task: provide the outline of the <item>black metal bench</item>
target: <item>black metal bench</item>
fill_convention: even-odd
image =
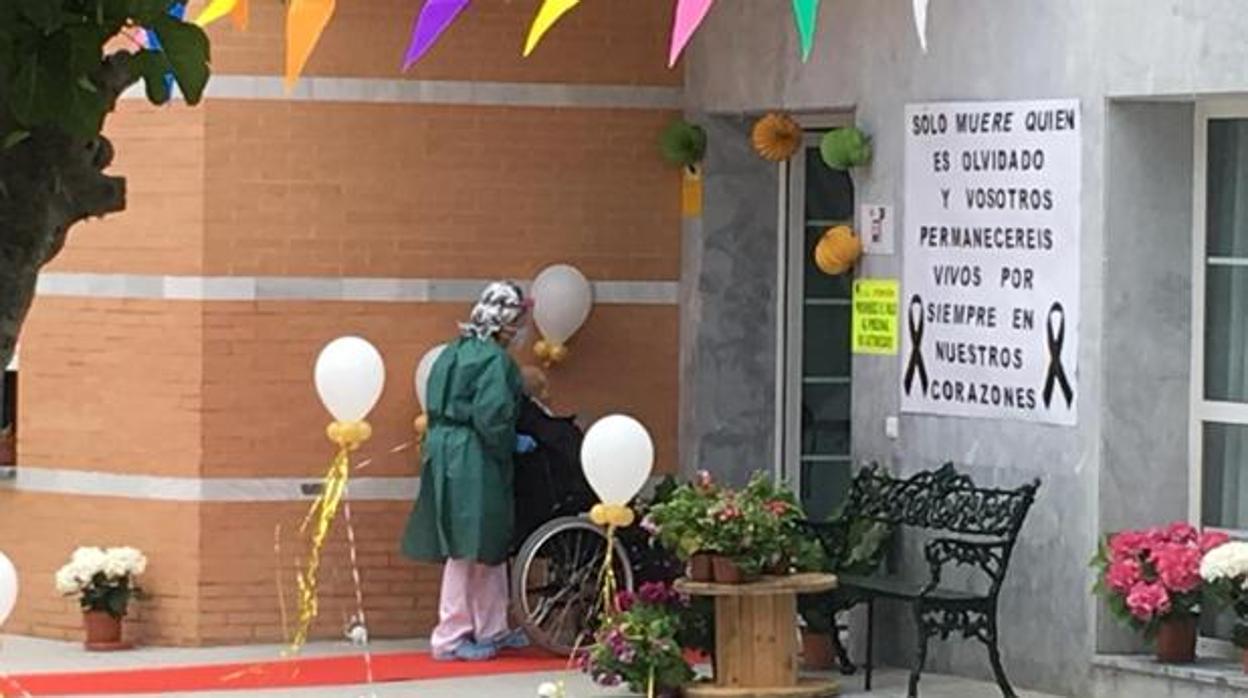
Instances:
[[[922,472],[906,479],[894,478],[875,466],[863,469],[854,479],[842,515],[832,523],[809,522],[809,528],[821,540],[831,560],[846,559],[847,527],[856,519],[865,519],[904,529],[922,529],[931,535],[923,547],[929,573],[927,581],[917,581],[885,576],[842,576],[832,613],[865,602],[868,608],[865,689],[870,691],[873,660],[874,603],[877,598],[900,600],[911,604],[917,629],[916,652],[909,682],[909,697],[916,698],[919,679],[925,663],[929,638],[939,636],[943,641],[959,631],[965,639],[975,638],[986,644],[992,669],[1004,697],[1016,697],[1002,666],[998,646],[998,597],[1019,532],[1040,486],[1039,479],[1013,490],[981,488],[949,463],[937,470]],[[982,590],[970,591],[942,586],[946,567],[971,568],[980,579]]]

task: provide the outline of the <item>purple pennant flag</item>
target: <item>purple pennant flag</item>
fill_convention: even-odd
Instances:
[[[426,0],[424,5],[414,24],[411,40],[404,59],[403,70],[407,70],[422,58],[445,30],[467,6],[471,0]]]

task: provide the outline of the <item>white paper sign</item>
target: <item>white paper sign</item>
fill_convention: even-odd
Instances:
[[[1080,241],[1081,113],[1076,100],[1001,103],[948,103],[909,105],[906,110],[905,222],[903,232],[903,264],[901,402],[903,412],[1026,420],[1067,425],[1076,424]]]
[[[865,204],[860,207],[860,219],[858,225],[859,234],[863,244],[864,253],[875,255],[891,255],[895,253],[894,219],[894,210],[892,206],[872,204]]]

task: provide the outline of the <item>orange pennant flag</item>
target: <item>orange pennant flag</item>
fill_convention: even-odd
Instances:
[[[285,86],[288,93],[297,82],[318,42],[334,13],[336,4],[335,0],[290,0],[287,14],[286,31],[286,53]]]

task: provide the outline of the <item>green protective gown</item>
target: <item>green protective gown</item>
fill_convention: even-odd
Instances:
[[[514,472],[513,457],[522,385],[519,369],[505,350],[494,341],[463,337],[447,346],[429,373],[426,401],[428,425],[422,448],[422,469],[419,495],[403,536],[402,549],[408,557],[433,563],[457,558],[495,566],[506,561],[513,533],[514,509]]]

